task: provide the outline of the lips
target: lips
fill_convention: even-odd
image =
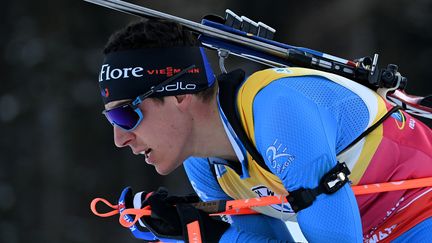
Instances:
[[[136,154],[140,154],[144,155],[150,151],[152,149],[150,148],[146,148],[148,149],[143,149],[143,150],[137,153],[134,151],[140,151],[138,150],[133,149],[134,153],[134,154],[138,155]]]
[[[137,154],[146,155],[144,156],[148,157],[148,154],[153,150],[150,148],[147,149],[142,151]]]
[[[151,164],[152,164],[151,159],[151,157],[152,149],[150,148],[142,152],[144,154],[146,163]]]
[[[151,160],[152,149],[150,148],[146,148],[148,149],[142,150],[141,152],[135,153],[134,151],[134,154],[139,155],[137,154],[144,155],[146,163],[150,164],[154,164],[151,162],[154,160]]]

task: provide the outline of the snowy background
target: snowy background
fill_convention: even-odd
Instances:
[[[113,145],[111,127],[101,115],[102,106],[96,81],[102,57],[101,50],[110,33],[131,21],[135,18],[86,3],[80,0],[59,1],[53,0],[38,1],[23,0],[19,1],[3,1],[0,10],[0,231],[0,243],[59,243],[138,242],[113,219],[101,219],[90,214],[89,203],[93,198],[103,196],[114,202],[123,187],[130,185],[134,188],[151,190],[163,185],[178,194],[192,191],[181,168],[167,178],[159,176],[139,158],[132,155],[128,149],[119,150]],[[432,54],[432,1],[426,0],[413,1],[407,0],[357,1],[353,0],[303,1],[280,0],[276,1],[226,0],[168,0],[164,1],[140,0],[140,4],[196,21],[208,13],[222,14],[226,8],[255,20],[263,22],[277,29],[275,39],[289,44],[307,47],[350,59],[371,55],[376,52],[380,53],[381,64],[397,63],[401,72],[409,78],[408,92],[423,95],[432,93],[430,58]],[[241,66],[249,73],[260,68],[254,64],[232,59],[228,68],[232,69]]]

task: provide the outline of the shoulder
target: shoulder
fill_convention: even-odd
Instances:
[[[194,180],[203,179],[209,176],[209,175],[213,176],[212,168],[207,158],[191,157],[188,158],[188,159],[184,161],[183,165],[184,167],[189,180],[194,179]]]
[[[321,71],[304,68],[273,68],[256,72],[249,76],[240,89],[240,96],[248,96],[258,94],[271,89],[276,98],[278,93],[283,93],[287,95],[291,92],[297,92],[317,102],[327,103],[347,97],[354,97],[361,98],[365,103],[369,100],[374,100],[376,93],[365,86],[341,76]]]
[[[186,173],[191,184],[195,191],[198,195],[203,201],[218,200],[224,200],[231,199],[222,189],[218,183],[212,167],[209,162],[207,158],[190,157],[183,163]]]

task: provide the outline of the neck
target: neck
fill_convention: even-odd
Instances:
[[[202,101],[198,103],[196,109],[197,111],[194,120],[194,129],[193,133],[194,141],[193,155],[199,157],[217,157],[229,160],[236,161],[237,158],[223,126],[218,109],[216,97],[215,97],[209,102],[203,103]]]

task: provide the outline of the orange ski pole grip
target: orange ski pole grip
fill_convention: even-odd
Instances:
[[[105,199],[101,198],[97,198],[93,199],[90,205],[90,208],[93,213],[94,214],[100,217],[109,217],[117,214],[119,210],[119,206],[118,205],[114,205],[109,202]],[[102,202],[103,203],[107,206],[113,209],[115,210],[113,210],[105,213],[101,213],[97,210],[96,205],[98,202]]]

